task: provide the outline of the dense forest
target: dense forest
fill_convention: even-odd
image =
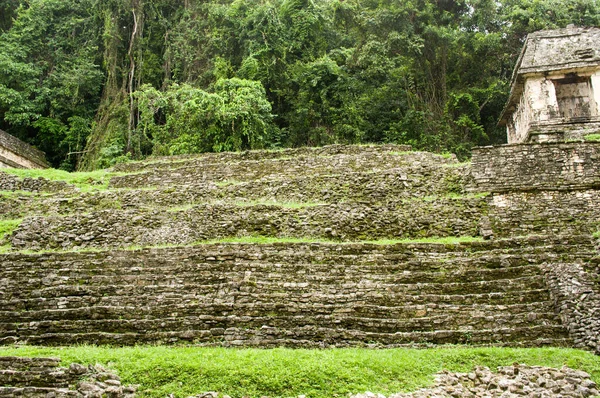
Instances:
[[[527,33],[542,29],[564,27],[568,25],[600,26],[600,3],[595,0],[133,0],[0,0],[0,128],[44,150],[53,165],[67,170],[106,167],[120,161],[148,156],[215,151],[322,145],[333,143],[408,143],[419,149],[456,153],[461,159],[469,156],[471,146],[502,142],[506,133],[495,125],[507,98],[511,73]]]

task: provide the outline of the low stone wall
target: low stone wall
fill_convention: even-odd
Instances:
[[[567,143],[525,144],[474,148],[472,160],[472,174],[475,184],[471,189],[493,192],[528,191],[537,190],[551,190],[596,189],[600,188],[600,143],[594,142],[585,143],[579,142]]]
[[[410,170],[421,168],[425,172],[445,165],[458,165],[456,158],[450,158],[423,152],[402,152],[379,151],[372,153],[365,152],[355,155],[343,154],[327,156],[299,156],[291,158],[286,157],[262,160],[247,160],[229,163],[203,163],[199,165],[194,163],[184,162],[180,164],[174,163],[166,163],[167,168],[156,168],[138,173],[112,177],[109,185],[114,188],[128,188],[162,186],[193,185],[199,182],[248,181],[271,178],[281,180],[306,176],[316,176],[339,175],[357,172],[382,172],[392,169],[405,168]]]
[[[255,235],[284,238],[288,237],[338,240],[345,241],[451,236],[478,236],[481,214],[487,205],[486,198],[468,198],[464,199],[446,199],[430,202],[417,200],[380,206],[350,203],[294,208],[271,205],[238,206],[229,204],[206,204],[179,211],[167,212],[163,210],[107,210],[61,217],[29,217],[24,220],[12,236],[12,247],[20,249],[41,249],[99,247],[105,248],[138,245],[185,244],[203,240]]]
[[[237,152],[224,152],[151,158],[141,162],[132,162],[119,164],[114,167],[114,171],[129,172],[138,172],[144,170],[151,170],[175,168],[186,166],[202,167],[207,164],[224,164],[245,161],[260,161],[303,156],[314,157],[323,157],[339,155],[375,156],[379,154],[389,152],[410,152],[413,148],[409,145],[384,144],[386,145],[331,145],[320,147],[289,148],[277,150],[256,150]]]
[[[8,134],[0,129],[0,167],[27,168],[45,168],[49,167],[48,163],[46,162],[44,153],[20,140],[13,136]]]
[[[22,178],[6,173],[0,171],[0,191],[17,191],[40,192],[58,192],[68,190],[74,190],[75,187],[62,181],[52,181],[41,177],[37,178]]]
[[[136,389],[132,386],[122,386],[120,379],[116,374],[98,365],[88,367],[74,363],[69,368],[59,367],[60,359],[53,358],[0,357],[0,397],[19,397],[46,398],[50,397],[61,398],[109,397],[116,398],[133,398]]]
[[[574,191],[548,191],[528,192],[518,191],[492,194],[489,198],[489,211],[488,215],[492,229],[496,237],[508,237],[518,235],[541,234],[591,234],[600,229],[600,190],[578,190]]]
[[[220,244],[190,247],[106,252],[22,254],[1,255],[0,342],[54,345],[81,343],[119,344],[191,342],[204,345],[247,346],[293,346],[312,347],[368,345],[389,347],[408,345],[456,343],[517,345],[569,345],[569,340],[555,313],[539,266],[558,257],[578,261],[585,238],[537,239],[480,242],[454,245],[426,244],[371,245],[363,244],[272,244],[268,245]]]

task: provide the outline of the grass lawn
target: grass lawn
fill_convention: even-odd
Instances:
[[[304,394],[308,397],[347,397],[349,393],[371,392],[387,394],[412,390],[430,385],[435,374],[443,369],[465,372],[478,365],[487,366],[495,371],[495,367],[519,363],[557,367],[564,365],[589,372],[596,382],[600,382],[600,357],[580,350],[552,348],[532,349],[446,347],[427,349],[335,349],[315,350],[293,349],[243,349],[149,346],[118,348],[87,346],[57,348],[25,347],[0,347],[0,355],[37,356],[59,356],[65,365],[74,362],[89,364],[100,363],[118,371],[124,384],[140,384],[138,395],[145,397],[164,397],[172,392],[178,398],[213,390],[233,397],[250,396],[290,397]]]

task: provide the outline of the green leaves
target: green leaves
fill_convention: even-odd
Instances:
[[[212,93],[186,84],[170,86],[164,93],[149,86],[143,86],[141,90],[135,93],[140,113],[140,119],[137,133],[144,134],[154,141],[154,154],[179,154],[212,151],[238,150],[263,148],[273,143],[276,129],[272,123],[271,106],[266,97],[265,90],[259,82],[235,78],[217,80]]]
[[[202,2],[87,0],[4,0],[0,12],[0,127],[45,150],[54,166],[77,167],[81,151],[86,153],[85,167],[109,166],[118,159],[138,158],[150,155],[245,149],[272,146],[321,145],[331,143],[389,142],[408,143],[419,149],[457,153],[462,159],[469,156],[471,146],[504,142],[505,131],[495,126],[508,94],[511,73],[526,34],[539,29],[562,27],[572,23],[584,26],[600,26],[600,3],[596,0],[454,0],[450,1],[418,0],[209,0]],[[132,9],[136,11],[138,27],[134,36]],[[135,92],[135,103],[130,103],[129,92]]]

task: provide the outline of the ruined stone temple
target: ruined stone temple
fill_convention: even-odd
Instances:
[[[0,131],[0,168],[23,168],[27,169],[40,168],[48,168],[49,166],[45,159],[45,154],[37,149],[29,145],[15,137],[1,130]]]
[[[507,127],[508,143],[543,142],[579,139],[586,135],[600,132],[600,28],[570,27],[563,29],[541,31],[528,35],[513,73],[510,97],[501,118],[500,124]]]
[[[530,35],[520,59],[505,119],[509,127],[509,145],[473,148],[472,162],[460,162],[454,157],[415,151],[404,145],[333,146],[157,158],[114,166],[108,186],[92,184],[84,189],[66,182],[22,178],[0,171],[0,219],[14,226],[0,241],[0,344],[65,345],[79,343],[130,345],[145,343],[272,347],[338,347],[349,346],[392,347],[455,344],[515,346],[568,346],[600,351],[600,142],[564,140],[593,130],[598,112],[595,40],[598,29],[567,29]],[[558,52],[567,56],[566,61],[556,61]]]

